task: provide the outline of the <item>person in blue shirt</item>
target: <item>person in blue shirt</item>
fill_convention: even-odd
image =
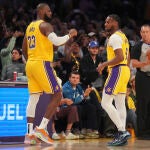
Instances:
[[[84,91],[80,84],[80,76],[79,72],[75,72],[75,71],[70,73],[69,79],[63,86],[63,98],[67,98],[71,100],[69,101],[73,101],[72,105],[76,105],[78,109],[79,119],[79,129],[81,130],[81,134],[83,130],[84,131],[85,136],[89,136],[89,138],[96,138],[99,136],[95,134],[95,130],[96,132],[98,128],[97,123],[96,110],[94,105],[89,102],[90,98],[89,94],[90,94],[93,89],[91,87],[87,87]],[[65,105],[64,106],[65,108]]]

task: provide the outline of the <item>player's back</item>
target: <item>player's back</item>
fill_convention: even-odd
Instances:
[[[51,42],[49,41],[47,37],[42,34],[39,28],[40,24],[44,21],[42,20],[37,20],[39,21],[35,21],[31,22],[27,28],[26,32],[27,42],[28,56],[28,60],[38,60],[51,61],[52,63],[53,59],[53,46]]]

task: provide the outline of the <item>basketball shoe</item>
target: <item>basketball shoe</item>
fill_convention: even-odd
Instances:
[[[118,131],[114,138],[115,139],[111,142],[108,142],[108,146],[122,146],[127,144],[127,139],[132,136],[130,134],[128,131]]]
[[[30,135],[31,134],[27,134],[26,133],[24,142],[25,144],[36,145],[37,144],[41,144],[41,143],[34,134]]]
[[[44,129],[39,129],[37,126],[34,131],[35,136],[45,142],[45,143],[53,145],[53,140],[49,137],[48,132]]]

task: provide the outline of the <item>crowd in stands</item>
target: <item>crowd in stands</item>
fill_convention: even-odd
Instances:
[[[68,29],[75,27],[78,31],[78,36],[75,38],[68,41],[64,46],[54,47],[55,52],[53,65],[58,75],[62,81],[64,99],[62,99],[61,103],[53,119],[53,139],[60,139],[57,133],[60,128],[55,129],[56,120],[68,117],[67,120],[67,127],[64,129],[71,138],[75,139],[77,134],[82,138],[83,138],[80,134],[84,135],[89,138],[96,138],[98,134],[104,135],[108,137],[112,137],[116,129],[106,113],[101,107],[100,103],[101,99],[101,93],[104,82],[107,76],[107,70],[103,71],[102,76],[95,70],[100,62],[104,62],[107,58],[105,47],[107,35],[103,28],[104,22],[103,18],[111,11],[120,11],[122,7],[122,28],[129,40],[131,48],[140,39],[139,32],[139,28],[142,23],[142,13],[139,14],[138,10],[135,9],[136,12],[132,14],[134,7],[134,1],[120,1],[117,3],[114,1],[115,9],[112,3],[108,0],[100,2],[99,0],[91,1],[93,0],[85,1],[87,0],[77,1],[72,0],[64,4],[64,0],[56,2],[48,0],[44,2],[49,3],[54,12],[51,22],[54,27],[56,33],[61,36],[68,32]],[[33,20],[35,19],[35,6],[40,1],[36,0],[33,2],[29,0],[24,3],[18,0],[13,0],[10,2],[0,1],[3,5],[0,6],[0,61],[0,76],[2,81],[6,80],[13,81],[13,72],[22,73],[23,77],[25,74],[25,61],[22,55],[21,48],[23,39],[27,25]],[[131,66],[131,78],[127,95],[127,108],[128,112],[127,119],[127,123],[132,126],[137,131],[136,122],[136,103],[134,85],[134,79],[136,70]],[[78,97],[77,99],[73,97],[73,93],[76,88],[72,87],[73,77],[79,79],[76,85],[78,88]],[[78,109],[75,107],[69,108],[73,102]],[[73,113],[74,118],[68,116],[68,113]],[[86,99],[81,98],[87,92]],[[73,130],[74,135],[70,134],[69,130]],[[137,5],[141,4],[138,0]],[[145,5],[148,1],[144,1]],[[60,109],[64,114],[60,113]],[[67,90],[69,86],[70,91]],[[77,121],[81,122],[76,124]],[[73,101],[69,101],[71,98]]]

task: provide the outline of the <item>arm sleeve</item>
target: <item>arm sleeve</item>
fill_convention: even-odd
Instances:
[[[56,46],[59,46],[67,42],[69,39],[70,38],[69,35],[64,35],[66,36],[59,37],[53,32],[48,35],[48,39]]]

